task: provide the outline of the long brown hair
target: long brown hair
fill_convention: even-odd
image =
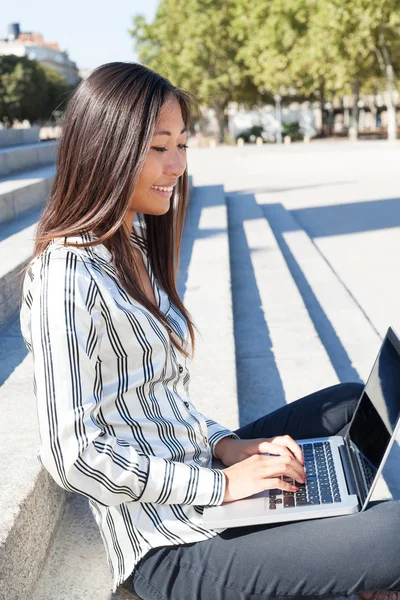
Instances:
[[[144,294],[138,283],[138,272],[129,238],[124,227],[124,219],[142,168],[150,147],[160,111],[165,101],[174,96],[178,100],[186,128],[190,131],[192,108],[197,101],[194,95],[172,85],[170,81],[141,64],[126,62],[110,62],[97,68],[77,86],[71,95],[62,119],[62,134],[57,148],[56,173],[49,198],[40,217],[35,236],[35,244],[32,259],[42,252],[53,238],[72,236],[93,232],[98,238],[75,246],[80,247],[94,246],[103,243],[112,255],[119,281],[129,295],[141,304],[169,329],[168,319]],[[138,223],[146,228],[147,254],[153,272],[158,282],[187,321],[193,357],[195,341],[194,325],[177,292],[176,279],[179,267],[179,257],[188,197],[188,174],[186,169],[175,187],[168,212],[157,216],[137,213]],[[170,334],[171,343],[187,357],[190,353],[184,340],[175,334]],[[26,273],[28,265],[19,273]]]

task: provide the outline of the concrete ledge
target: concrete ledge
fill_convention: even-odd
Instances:
[[[18,273],[25,266],[32,256],[34,245],[35,230],[41,211],[40,207],[24,214],[16,221],[0,225],[0,255],[2,259],[0,263],[0,326],[5,323],[19,305],[19,294],[21,281],[21,277]]]
[[[39,143],[20,145],[9,148],[0,148],[0,177],[6,177],[10,174],[51,164],[55,162],[58,142],[56,141],[48,141]]]
[[[119,586],[113,595],[112,590],[112,580],[103,544],[98,527],[88,505],[88,500],[83,495],[73,494],[67,502],[54,538],[49,548],[45,567],[34,589],[26,591],[24,598],[28,597],[32,600],[71,600],[75,598],[81,600],[140,600],[137,596],[131,593],[123,586]]]
[[[4,223],[20,217],[20,215],[36,206],[40,205],[50,195],[52,183],[55,175],[55,167],[52,165],[13,175],[5,179],[0,179],[0,223]]]
[[[14,128],[4,129],[0,130],[0,147],[8,147],[23,144],[29,144],[39,142],[39,138],[40,126],[33,126],[29,128]]]
[[[20,600],[30,597],[30,590],[37,580],[43,565],[48,548],[67,498],[69,494],[56,484],[44,470],[37,458],[37,451],[40,441],[37,424],[36,404],[32,383],[32,358],[22,344],[19,321],[19,311],[0,331],[0,375],[2,384],[0,388],[0,435],[2,442],[0,446],[1,484],[0,505],[0,600]]]
[[[67,492],[55,484],[45,470],[41,468],[29,494],[20,504],[14,520],[10,529],[0,541],[0,600],[19,600],[30,596],[30,591],[37,581],[43,568],[48,549],[57,527],[68,496]]]

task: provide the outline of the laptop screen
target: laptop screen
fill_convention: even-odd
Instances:
[[[400,357],[397,340],[390,328],[389,329],[373,367],[350,427],[346,436],[351,446],[358,453],[358,461],[368,493],[391,439],[400,415]]]

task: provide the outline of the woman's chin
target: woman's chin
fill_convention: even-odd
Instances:
[[[144,214],[156,216],[160,216],[167,213],[170,207],[170,203],[169,201],[163,206],[152,206],[145,210],[139,211]]]

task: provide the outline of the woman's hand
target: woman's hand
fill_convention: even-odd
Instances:
[[[226,437],[219,440],[215,447],[214,453],[215,457],[221,460],[226,466],[230,466],[242,461],[254,455],[259,454],[287,455],[296,457],[301,464],[304,464],[304,459],[300,446],[288,435],[248,440],[235,439]]]
[[[226,437],[220,440],[216,445],[214,453],[228,468],[223,470],[226,477],[226,486],[224,502],[228,502],[244,498],[268,489],[279,489],[289,491],[297,491],[296,487],[280,478],[281,476],[285,476],[301,483],[305,482],[304,460],[302,452],[298,444],[288,435],[251,440],[239,440]]]
[[[295,456],[288,454],[284,454],[277,456],[267,456],[259,454],[255,454],[223,470],[226,478],[226,485],[224,498],[223,502],[229,502],[241,499],[269,489],[278,489],[295,492],[298,488],[280,478],[280,476],[285,476],[304,484],[305,478],[304,468]]]

